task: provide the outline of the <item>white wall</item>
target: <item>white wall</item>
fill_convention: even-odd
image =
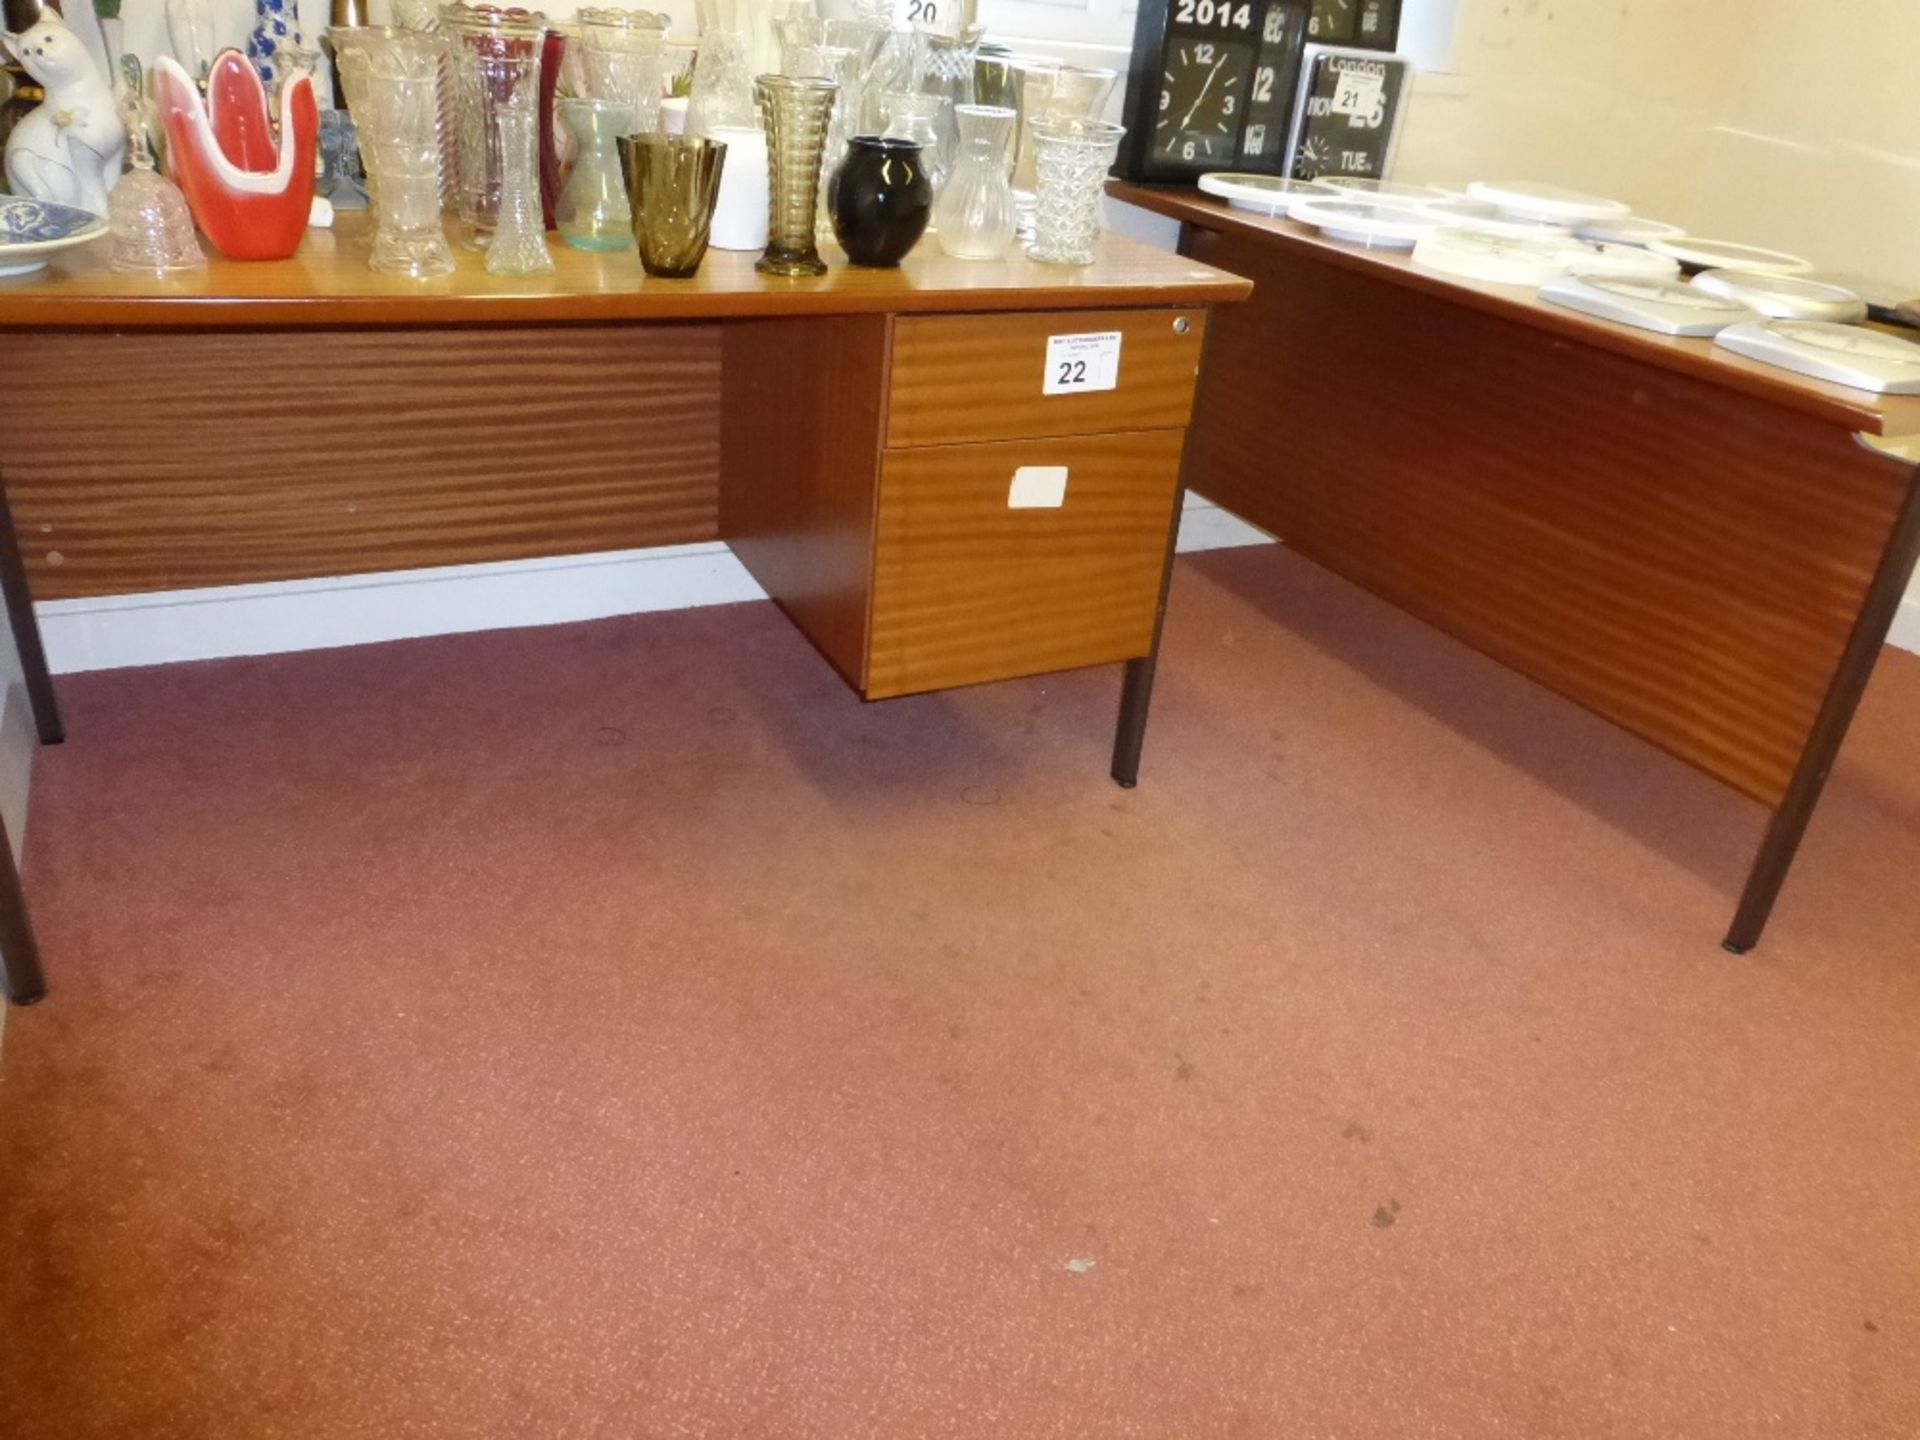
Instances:
[[[1395,173],[1412,181],[1512,177],[1550,179],[1629,201],[1644,212],[1708,235],[1783,248],[1806,256],[1827,273],[1875,280],[1920,297],[1920,87],[1911,68],[1920,50],[1920,0],[1626,0],[1604,4],[1564,0],[1461,0],[1450,77],[1428,77],[1415,89]],[[1920,581],[1916,581],[1895,632],[1896,643],[1920,650]]]

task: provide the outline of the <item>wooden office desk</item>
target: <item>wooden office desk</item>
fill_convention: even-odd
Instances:
[[[1284,220],[1235,211],[1196,192],[1113,185],[1117,197],[1183,222],[1182,252],[1254,280],[1254,301],[1218,317],[1195,412],[1189,483],[1324,565],[1748,794],[1771,815],[1725,945],[1741,953],[1758,941],[1920,553],[1915,463],[1877,444],[1885,437],[1920,436],[1920,397],[1882,397],[1800,378],[1695,340],[1669,340],[1556,308],[1515,287],[1457,281],[1417,269],[1405,255],[1354,250]]]
[[[1136,780],[1179,507],[1186,427],[1211,305],[1245,299],[1250,285],[1219,270],[1111,236],[1088,268],[952,261],[927,242],[897,271],[834,267],[816,281],[760,277],[749,255],[714,251],[690,281],[643,279],[635,254],[588,255],[554,244],[557,275],[517,280],[488,276],[470,251],[449,278],[416,283],[367,270],[365,216],[347,216],[284,263],[212,262],[205,272],[169,282],[112,274],[95,246],[43,276],[0,284],[7,377],[0,389],[0,570],[42,740],[59,740],[61,725],[29,600],[277,580],[724,539],[798,626],[862,695],[877,698],[1092,664],[1126,665],[1112,773],[1125,786]],[[1042,395],[1050,335],[1120,332],[1118,385],[1102,392]],[[16,1001],[42,993],[17,879],[0,872],[0,941]],[[1067,467],[1065,501],[1052,508],[1010,508],[1010,481],[1022,466]]]

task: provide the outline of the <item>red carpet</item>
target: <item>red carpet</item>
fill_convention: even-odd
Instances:
[[[27,870],[54,995],[8,1020],[0,1063],[0,1430],[7,1440],[693,1436],[852,1440],[922,1437],[1910,1437],[1920,1427],[1920,658],[1888,654],[1765,946],[1743,962],[1717,948],[1761,820],[1755,807],[1274,548],[1182,563],[1142,788],[1123,794],[1105,779],[1117,671],[863,707],[768,605],[63,680],[71,743],[41,757]]]

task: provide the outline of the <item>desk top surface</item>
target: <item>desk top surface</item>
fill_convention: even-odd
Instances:
[[[310,230],[295,256],[278,262],[236,262],[214,255],[205,270],[165,280],[111,271],[105,241],[56,256],[47,272],[0,281],[0,329],[160,328],[349,326],[708,320],[735,317],[884,312],[915,313],[1114,308],[1228,302],[1247,298],[1251,284],[1219,270],[1113,234],[1102,237],[1096,262],[1084,267],[1045,266],[1018,255],[998,263],[953,260],[928,239],[896,270],[849,266],[836,246],[822,246],[830,270],[823,278],[788,280],[757,274],[752,253],[711,250],[694,278],[668,281],[644,276],[635,251],[593,254],[573,250],[551,236],[555,275],[510,279],[485,273],[480,252],[456,248],[457,271],[441,279],[419,280],[376,274],[367,268],[369,217],[361,213],[339,216],[333,230]]]
[[[1869,436],[1920,436],[1920,396],[1887,396],[1822,382],[1733,354],[1708,339],[1669,338],[1615,324],[1542,301],[1527,287],[1459,279],[1418,268],[1406,252],[1367,250],[1323,238],[1316,231],[1286,219],[1237,210],[1192,188],[1159,188],[1114,181],[1108,189],[1114,197],[1164,215],[1226,233],[1254,237],[1352,271],[1368,273],[1411,290],[1450,299],[1473,308],[1796,409]]]

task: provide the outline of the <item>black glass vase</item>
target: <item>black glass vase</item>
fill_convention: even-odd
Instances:
[[[928,223],[934,199],[933,186],[923,163],[921,143],[902,139],[862,136],[851,139],[845,160],[834,173],[829,186],[828,207],[834,234],[853,264],[874,267],[895,267],[920,239]]]

